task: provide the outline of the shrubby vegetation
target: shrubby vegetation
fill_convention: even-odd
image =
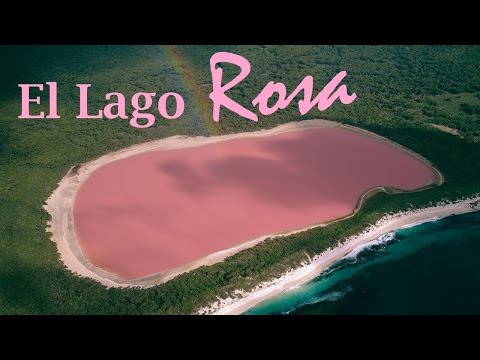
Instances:
[[[193,46],[170,48],[149,46],[127,47],[72,47],[1,47],[0,126],[0,313],[109,314],[164,314],[188,313],[238,288],[248,289],[280,273],[375,222],[385,213],[424,205],[443,199],[453,199],[480,191],[480,123],[478,119],[480,100],[480,46]],[[270,240],[230,257],[225,262],[184,274],[167,283],[147,290],[129,289],[107,289],[93,281],[72,276],[62,265],[45,229],[48,215],[41,206],[70,167],[131,144],[174,135],[220,134],[269,128],[281,123],[316,117],[331,119],[361,127],[385,136],[425,156],[445,175],[446,184],[421,192],[395,195],[377,194],[368,201],[364,209],[353,218],[321,228],[286,237]],[[305,75],[314,75],[317,91],[338,71],[347,70],[348,89],[357,93],[358,99],[349,107],[336,104],[322,114],[315,110],[302,118],[294,105],[269,117],[261,117],[257,124],[223,110],[218,125],[211,120],[209,57],[216,51],[232,51],[249,58],[253,72],[241,85],[231,91],[233,97],[246,106],[268,81],[277,80],[293,88]],[[139,91],[165,92],[173,89],[185,97],[185,115],[174,121],[160,120],[150,129],[133,129],[127,121],[75,120],[79,100],[75,83],[91,83],[92,110],[100,108],[105,92],[118,90],[130,95]],[[32,83],[58,81],[60,120],[19,121],[20,103],[18,83]],[[432,122],[459,130],[463,139],[431,127]],[[225,70],[232,77],[233,73],[227,66]]]

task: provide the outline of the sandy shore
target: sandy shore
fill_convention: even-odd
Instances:
[[[452,203],[440,203],[435,206],[392,215],[387,215],[362,233],[347,239],[337,247],[328,250],[317,256],[309,263],[290,271],[279,278],[260,284],[252,291],[248,293],[237,290],[234,298],[222,299],[198,311],[199,314],[233,315],[242,313],[265,300],[277,296],[283,292],[296,287],[313,279],[336,261],[342,258],[359,246],[379,238],[383,235],[403,227],[427,221],[470,212],[480,211],[480,197],[475,197]]]
[[[281,125],[269,130],[212,137],[196,137],[176,136],[140,144],[124,149],[110,153],[92,161],[71,169],[67,175],[59,182],[59,186],[46,201],[45,209],[51,216],[47,230],[51,235],[52,240],[56,243],[61,259],[68,269],[79,276],[91,278],[108,287],[125,287],[132,286],[149,287],[165,282],[180,274],[194,269],[204,265],[210,265],[219,262],[235,253],[255,245],[269,237],[287,235],[306,230],[310,228],[327,225],[325,223],[317,224],[290,232],[271,234],[254,239],[232,248],[216,252],[205,257],[180,267],[134,280],[126,280],[91,264],[83,254],[76,235],[73,213],[73,206],[77,191],[83,182],[97,169],[105,164],[141,153],[161,150],[182,149],[196,147],[223,141],[248,137],[260,137],[269,136],[286,132],[325,127],[337,127],[361,133],[407,152],[432,168],[436,178],[432,180],[432,184],[439,184],[443,182],[443,176],[422,157],[382,137],[364,130],[330,121],[315,119]],[[368,190],[360,199],[353,213],[346,217],[353,216],[361,207],[365,199],[374,192],[387,190],[382,188]]]
[[[432,123],[431,126],[439,130],[450,134],[456,136],[462,137],[460,133],[457,129],[455,129],[442,125]]]

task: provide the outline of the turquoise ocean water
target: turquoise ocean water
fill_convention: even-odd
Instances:
[[[462,215],[449,217],[402,229],[386,235],[362,248],[358,248],[310,282],[258,305],[245,314],[450,314],[480,314],[480,212]]]

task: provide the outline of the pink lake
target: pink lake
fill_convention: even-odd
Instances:
[[[352,212],[362,194],[375,187],[386,186],[404,190],[413,190],[432,183],[436,177],[431,168],[405,152],[369,136],[341,128],[318,128],[290,132],[264,137],[250,137],[225,141],[193,148],[143,153],[109,163],[95,170],[78,190],[74,205],[74,221],[78,240],[86,258],[93,264],[124,279],[134,279],[179,267],[218,251],[231,248],[261,236],[298,229],[343,217]]]

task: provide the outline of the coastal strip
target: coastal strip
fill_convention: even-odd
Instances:
[[[374,224],[361,233],[347,238],[336,247],[330,248],[313,258],[311,262],[302,264],[299,268],[293,269],[276,279],[259,284],[251,291],[235,290],[233,297],[221,299],[199,310],[198,314],[230,315],[241,314],[258,304],[266,300],[279,295],[284,292],[297,287],[313,279],[334,263],[342,258],[361,245],[377,239],[383,235],[407,226],[413,226],[424,222],[431,221],[450,216],[463,214],[471,212],[480,211],[480,194],[472,197],[452,202],[442,202],[430,207],[393,214],[387,214]]]

